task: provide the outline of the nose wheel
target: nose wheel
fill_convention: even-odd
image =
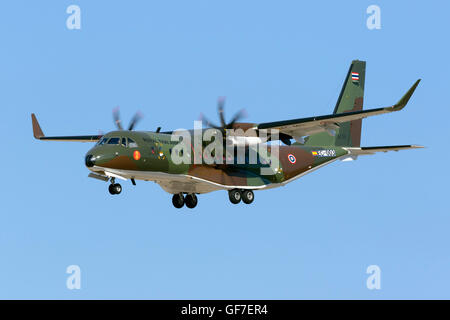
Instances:
[[[108,189],[111,195],[117,195],[121,193],[122,189],[121,185],[117,183],[117,185],[115,182],[114,184],[110,184],[109,188]]]
[[[113,195],[117,195],[121,193],[122,189],[121,185],[117,183],[115,183],[115,179],[113,178],[111,178],[111,184],[110,184],[108,189],[110,194]]]

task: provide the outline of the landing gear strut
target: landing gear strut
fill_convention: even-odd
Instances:
[[[110,194],[112,195],[116,195],[121,193],[122,189],[121,185],[117,183],[116,185],[115,180],[114,178],[111,178],[111,184],[110,184],[108,189]]]

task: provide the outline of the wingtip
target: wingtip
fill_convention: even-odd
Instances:
[[[393,111],[398,111],[404,108],[409,101],[414,92],[419,84],[421,80],[420,77],[412,86],[402,98],[392,107]]]
[[[34,138],[39,139],[42,137],[44,137],[44,134],[39,124],[35,114],[33,113],[31,114],[32,122],[33,134]]]

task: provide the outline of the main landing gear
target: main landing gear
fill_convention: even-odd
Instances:
[[[177,193],[179,194],[174,194],[172,198],[172,202],[175,208],[182,208],[185,203],[188,208],[195,208],[198,202],[197,196],[195,194],[191,193],[192,194],[186,194],[184,197],[182,193]]]
[[[121,185],[117,183],[115,183],[115,179],[113,178],[111,178],[111,184],[110,184],[108,189],[110,194],[113,195],[117,195],[121,193],[122,189]]]
[[[245,190],[233,189],[229,191],[229,198],[230,202],[234,204],[238,204],[241,200],[245,203],[247,204],[251,204],[253,202],[254,198],[254,194],[252,190],[244,189]]]

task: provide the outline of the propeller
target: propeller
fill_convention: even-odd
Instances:
[[[235,123],[241,119],[247,117],[247,112],[243,109],[239,110],[233,117],[230,122],[227,123],[225,119],[224,111],[225,97],[219,97],[218,102],[217,108],[220,121],[220,127],[214,123],[210,121],[202,114],[200,114],[200,120],[205,121],[206,126],[214,128],[221,131],[225,140],[226,138],[226,134],[225,129],[232,129]],[[286,145],[292,145],[290,140],[294,138],[289,135],[280,132],[278,139],[282,141]],[[272,137],[269,134],[268,140],[271,140]]]
[[[120,130],[124,130],[122,125],[121,122],[120,116],[119,107],[117,107],[113,109],[113,119],[119,131]],[[127,130],[132,131],[136,125],[143,117],[142,113],[141,112],[137,112],[133,117],[131,120]]]
[[[133,117],[131,121],[130,122],[128,129],[130,131],[132,131],[137,123],[143,118],[143,116],[141,112],[140,114],[139,110]]]
[[[220,121],[220,126],[217,125],[209,120],[201,114],[200,119],[205,122],[208,127],[211,127],[222,131],[223,135],[224,134],[226,129],[232,129],[235,123],[246,116],[246,113],[244,109],[242,109],[236,113],[233,117],[230,122],[227,123],[225,119],[224,111],[225,97],[219,97],[217,106],[219,119]]]
[[[123,130],[121,123],[120,115],[119,108],[117,105],[117,107],[113,109],[113,117],[115,124],[119,130]]]

